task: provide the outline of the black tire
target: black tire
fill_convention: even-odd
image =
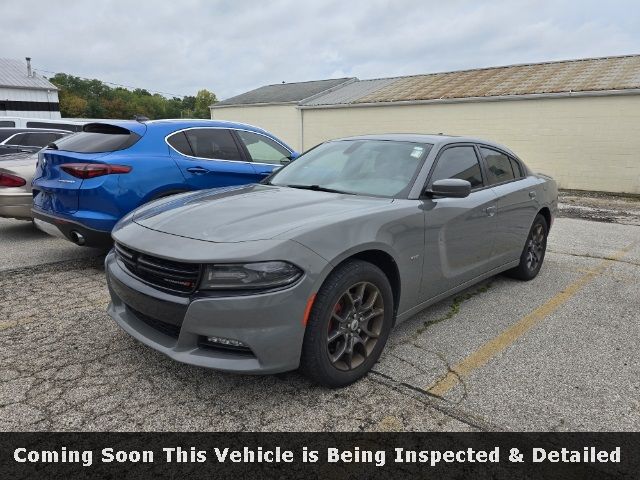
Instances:
[[[342,387],[352,383],[363,377],[377,361],[387,341],[393,322],[394,309],[392,289],[386,275],[376,266],[368,262],[357,260],[349,260],[331,273],[317,293],[308,321],[303,342],[300,366],[301,372],[310,379],[322,385],[332,388]],[[344,353],[339,356],[344,345]],[[336,339],[330,341],[330,335]]]
[[[520,258],[520,262],[518,266],[506,272],[510,276],[519,280],[528,281],[534,279],[538,274],[543,263],[546,251],[548,231],[548,227],[547,222],[544,216],[539,214],[535,217]]]

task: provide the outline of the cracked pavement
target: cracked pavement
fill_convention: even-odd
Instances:
[[[329,390],[312,385],[295,372],[265,377],[226,374],[176,363],[127,336],[105,313],[108,299],[100,252],[82,249],[55,239],[25,233],[25,246],[19,243],[21,229],[28,233],[28,224],[0,220],[0,343],[0,430],[127,431],[301,431],[342,430],[356,431],[579,430],[640,430],[640,361],[637,352],[640,341],[640,241],[640,226],[561,218],[553,225],[544,266],[537,280],[525,284],[500,275],[433,306],[395,328],[379,363],[365,379],[342,390]],[[573,291],[529,329],[472,371],[459,376],[455,366],[532,312],[569,290]],[[430,393],[430,387],[448,375],[458,375],[454,386],[441,395]],[[578,289],[570,287],[586,275],[590,276]],[[623,257],[613,260],[613,253],[628,247]],[[34,245],[43,241],[57,254]]]

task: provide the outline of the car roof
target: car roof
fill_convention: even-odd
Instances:
[[[352,140],[371,140],[394,141],[399,141],[431,144],[439,146],[454,143],[475,143],[494,147],[502,150],[514,156],[516,156],[511,150],[504,146],[495,142],[488,140],[465,136],[460,136],[441,134],[424,134],[402,133],[391,133],[389,134],[370,134],[339,138],[329,141]]]
[[[144,121],[130,120],[105,120],[92,122],[86,125],[102,124],[113,125],[128,129],[129,130],[141,134],[148,128],[152,128],[156,127],[166,129],[177,130],[198,127],[223,128],[231,128],[248,130],[267,134],[273,136],[268,132],[259,127],[248,124],[236,122],[220,120],[194,119],[160,119],[158,120],[148,120]]]

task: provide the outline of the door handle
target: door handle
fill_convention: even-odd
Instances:
[[[485,213],[490,217],[495,215],[497,210],[497,207],[495,206],[489,206],[484,209]]]
[[[531,191],[529,192],[529,196],[531,199],[535,199],[537,195],[535,191]]]
[[[187,171],[191,173],[198,174],[204,174],[209,172],[209,170],[203,167],[197,166],[198,167],[193,167],[187,168]]]

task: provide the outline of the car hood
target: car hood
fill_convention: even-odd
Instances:
[[[194,239],[215,242],[234,242],[267,240],[305,226],[317,226],[371,209],[392,203],[392,199],[339,194],[265,185],[252,185],[248,186],[216,189],[180,195],[155,202],[134,212],[132,222],[153,230]]]

